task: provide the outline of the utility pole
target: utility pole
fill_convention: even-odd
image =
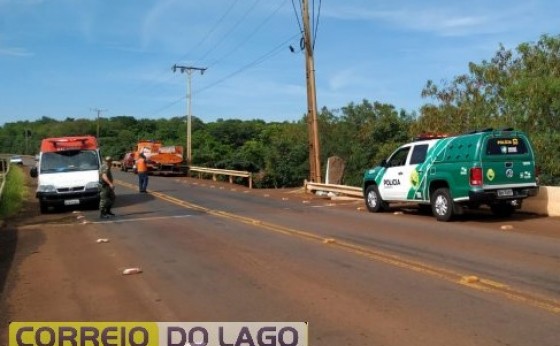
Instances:
[[[173,72],[179,70],[183,73],[187,73],[188,78],[187,97],[187,106],[188,110],[187,121],[187,130],[186,157],[187,163],[190,167],[192,161],[191,138],[191,133],[192,101],[192,71],[200,71],[201,76],[207,68],[203,68],[188,66],[183,66],[174,64],[172,68]]]
[[[108,110],[106,109],[93,108],[92,110],[97,112],[97,128],[96,137],[99,142],[100,130],[100,116],[101,112],[106,111]]]
[[[307,93],[308,111],[307,115],[308,131],[309,156],[310,168],[310,179],[312,182],[321,183],[321,176],[320,153],[318,132],[317,107],[315,81],[314,56],[314,43],[312,40],[309,18],[308,0],[302,0],[301,4],[303,27],[303,38],[305,50],[306,68]]]
[[[28,147],[29,140],[31,136],[31,131],[29,129],[25,129],[24,131],[25,145],[25,150],[24,154],[29,154]]]

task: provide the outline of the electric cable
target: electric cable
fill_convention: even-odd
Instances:
[[[195,64],[199,64],[199,61],[203,60],[223,43],[239,26],[250,13],[254,10],[256,6],[261,0],[255,0],[253,4],[250,7],[242,16],[227,32],[218,42],[205,53],[202,57],[197,60]]]
[[[208,68],[220,63],[239,49],[252,38],[255,34],[259,32],[259,30],[275,16],[284,5],[287,0],[284,0],[276,9],[257,26],[243,41],[227,53],[213,62],[208,65]]]
[[[250,68],[258,65],[281,52],[285,47],[285,45],[299,35],[299,34],[293,35],[269,51],[253,61],[245,65],[237,70],[214,82],[209,84],[202,88],[197,90],[192,91],[192,95],[198,94],[211,88],[222,83],[240,73]],[[161,112],[172,107],[186,98],[186,94],[178,99],[160,108],[155,111],[151,112],[154,116]]]
[[[315,23],[315,16],[314,14],[313,25],[313,49],[315,48],[315,44],[318,30],[321,11],[322,0],[319,0],[318,10],[317,14],[316,21]],[[313,11],[314,13],[315,4],[315,0],[313,0]]]
[[[260,57],[249,63],[239,69],[216,81],[200,89],[193,92],[193,94],[197,94],[210,88],[222,83],[227,80],[236,75],[250,68],[258,65],[281,52],[285,47],[285,45],[300,34],[297,34],[292,36],[275,47],[271,50]]]

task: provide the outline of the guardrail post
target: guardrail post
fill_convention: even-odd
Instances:
[[[233,184],[234,182],[233,178],[235,177],[248,178],[249,189],[251,189],[253,184],[252,181],[252,174],[247,171],[240,171],[223,169],[209,168],[191,166],[190,169],[189,167],[190,172],[198,172],[198,178],[201,179],[203,174],[208,175],[212,175],[213,181],[217,181],[217,175],[223,175],[228,176],[229,182]]]

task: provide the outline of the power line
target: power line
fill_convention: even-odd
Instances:
[[[208,67],[212,67],[221,62],[226,58],[230,56],[239,49],[253,37],[257,33],[258,33],[261,28],[273,18],[284,5],[287,0],[284,0],[279,6],[254,29],[243,41],[227,53],[213,62],[208,65]]]
[[[300,33],[293,35],[289,38],[276,46],[272,49],[258,58],[247,64],[235,71],[212,83],[207,85],[204,87],[193,92],[193,94],[197,94],[207,90],[226,81],[227,80],[244,71],[260,64],[281,52],[285,48],[286,44],[292,40],[300,35]],[[170,108],[185,99],[185,96],[182,97],[152,112],[154,114],[158,114],[163,111]]]
[[[195,51],[208,39],[224,20],[238,2],[240,0],[235,0],[228,8],[224,13],[213,26],[203,37],[200,41],[198,41],[196,45],[191,48],[190,51]],[[186,59],[187,55],[186,55],[182,57],[179,59],[182,60]],[[202,59],[197,59],[199,60],[203,59],[201,58]]]
[[[297,21],[300,31],[301,32],[303,32],[302,24],[301,24],[299,15],[297,9],[295,5],[295,0],[292,0],[292,4]],[[301,0],[299,0],[300,2],[300,9],[301,7]]]
[[[315,46],[315,44],[318,30],[322,4],[322,0],[319,0],[319,2],[317,15],[315,18],[315,11],[314,13],[315,5],[315,0],[313,0],[313,49]],[[316,22],[315,20],[316,17]]]
[[[197,60],[199,61],[204,59],[218,47],[231,35],[244,20],[255,8],[256,6],[261,0],[255,0],[255,2],[250,7],[243,15],[233,26],[230,30],[227,30],[227,33],[212,47],[199,59]]]
[[[185,96],[183,96],[178,99],[156,110],[151,112],[151,113],[155,115],[158,114],[163,111],[170,108],[180,102],[187,97]]]
[[[224,20],[239,1],[240,0],[234,0],[228,8],[224,13],[213,26],[192,48],[188,50],[189,52],[196,51],[212,34],[219,26]],[[154,88],[164,83],[169,82],[172,78],[168,73],[167,69],[161,71],[158,75],[152,75],[155,76],[151,79],[159,79],[145,88]],[[181,101],[181,99],[174,102],[173,104],[163,107],[160,111],[164,110]],[[178,62],[182,60],[186,59],[187,55],[184,55],[177,60]],[[136,92],[145,86],[140,86],[133,91]],[[161,79],[162,76],[167,76],[162,82]]]
[[[212,83],[207,85],[201,89],[196,90],[193,94],[196,94],[207,90],[219,84],[252,67],[262,63],[273,56],[279,53],[285,44],[301,34],[295,35],[290,37],[290,38],[263,55],[220,79]],[[214,66],[220,63],[229,57],[236,51],[253,37],[264,25],[270,21],[272,17],[278,13],[287,0],[283,0],[278,7],[275,8],[274,11],[263,20],[259,24],[241,43],[237,45],[231,50],[207,66]],[[227,39],[233,30],[239,26],[255,7],[260,0],[256,0],[244,14],[220,41],[204,54],[204,59],[212,52],[223,42]],[[212,29],[198,42],[197,47],[207,40],[217,28],[231,12],[239,0],[235,0],[229,7],[216,23]],[[153,114],[157,114],[172,107],[182,101],[185,97],[183,96],[169,103],[154,111]]]
[[[321,12],[322,4],[322,0],[319,0],[319,3],[317,7],[317,15],[315,15],[315,0],[312,0],[312,21],[311,30],[312,36],[311,34],[312,39],[310,39],[313,49],[315,46],[316,39],[319,25],[319,21]],[[302,28],[302,24],[303,18],[300,22],[300,15],[296,9],[295,0],[292,0],[293,9],[297,20],[300,31],[303,35],[304,29]],[[300,42],[300,47],[302,50],[306,47],[303,46],[303,38],[301,44]],[[302,0],[299,0],[299,5],[302,9]],[[306,3],[307,5],[307,0]]]
[[[253,61],[247,64],[235,71],[218,80],[217,81],[206,86],[196,91],[196,93],[199,93],[220,84],[238,74],[250,68],[258,65],[270,58],[281,52],[285,47],[288,42],[299,36],[299,34],[291,36],[291,37],[275,47],[271,50]]]

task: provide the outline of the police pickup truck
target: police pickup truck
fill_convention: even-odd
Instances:
[[[536,195],[538,191],[535,156],[528,137],[523,132],[510,129],[498,130],[488,129],[455,136],[421,136],[414,141],[401,146],[376,167],[366,170],[363,180],[363,192],[366,206],[371,213],[386,210],[391,202],[410,202],[419,204],[421,208],[430,209],[438,221],[450,221],[454,215],[463,213],[465,207],[476,208],[484,204],[489,205],[493,213],[503,217],[510,216],[516,208],[520,208],[523,199]]]

